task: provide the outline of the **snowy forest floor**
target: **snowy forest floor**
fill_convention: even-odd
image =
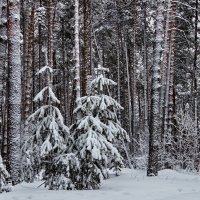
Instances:
[[[121,176],[117,177],[111,174],[111,178],[103,182],[102,186],[100,190],[76,191],[50,191],[42,187],[38,188],[41,183],[35,182],[37,183],[31,184],[23,183],[15,187],[13,192],[0,194],[0,200],[67,200],[123,200],[186,200],[200,200],[200,175],[189,174],[181,173],[175,171],[169,170],[164,170],[160,172],[158,177],[146,177],[146,171],[124,169]]]

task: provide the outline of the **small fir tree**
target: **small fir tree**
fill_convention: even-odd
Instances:
[[[44,66],[37,74],[45,73],[47,75],[48,83],[46,87],[45,87],[35,96],[34,101],[47,102],[46,104],[42,106],[37,110],[29,117],[28,121],[35,125],[33,129],[31,138],[26,142],[23,148],[23,161],[22,159],[23,167],[23,173],[25,181],[33,181],[40,170],[44,169],[43,178],[45,181],[45,186],[51,189],[72,189],[73,185],[71,179],[71,170],[76,171],[78,168],[78,161],[74,155],[75,154],[68,153],[68,149],[69,145],[72,141],[69,135],[69,131],[68,127],[64,125],[63,118],[60,111],[55,105],[61,103],[56,97],[53,91],[52,78],[53,80],[53,69],[48,66]]]
[[[110,142],[117,148],[119,152],[125,152],[124,149],[125,148],[124,141],[129,141],[129,138],[126,131],[122,128],[119,120],[118,119],[117,113],[120,113],[118,112],[124,108],[116,101],[116,100],[112,98],[110,92],[110,88],[115,86],[118,84],[117,83],[110,79],[105,77],[105,73],[109,73],[109,69],[108,68],[104,68],[99,65],[97,69],[96,70],[97,78],[94,79],[91,83],[91,91],[93,95],[99,96],[100,100],[98,107],[97,113],[96,114],[100,120],[102,122],[107,126],[110,128],[106,130],[102,133],[107,139]],[[115,156],[111,158],[110,169],[113,169],[116,173],[116,175],[119,175],[122,167],[121,161],[116,157]],[[126,154],[127,158],[128,160],[128,154],[127,156]]]
[[[11,191],[11,187],[7,182],[7,181],[10,176],[7,170],[6,169],[5,164],[4,166],[3,161],[1,155],[0,156],[0,193],[4,192],[4,191],[8,192]]]
[[[129,139],[125,130],[121,128],[119,121],[117,119],[116,111],[122,108],[114,99],[104,94],[103,95],[104,89],[108,89],[110,85],[117,85],[112,80],[105,78],[101,72],[91,83],[91,92],[90,96],[81,97],[77,101],[77,108],[73,111],[77,115],[77,119],[76,123],[72,125],[71,130],[73,134],[75,141],[73,150],[76,152],[78,157],[80,161],[80,168],[79,175],[77,178],[77,189],[96,189],[100,187],[101,181],[103,178],[107,178],[107,168],[110,161],[115,164],[111,165],[117,170],[118,170],[123,166],[122,157],[119,153],[116,147],[117,140]],[[96,69],[98,72],[104,70],[101,68]]]

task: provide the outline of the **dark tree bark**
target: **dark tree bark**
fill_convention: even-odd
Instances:
[[[48,65],[51,67],[53,67],[53,17],[54,13],[53,0],[49,0],[48,3]]]
[[[91,30],[90,23],[90,7],[91,3],[89,2],[92,0],[83,0],[83,14],[84,16],[83,38],[84,45],[83,50],[83,63],[81,71],[81,94],[82,96],[86,96],[87,94],[87,76],[91,74],[90,57],[90,34]]]
[[[35,0],[32,0],[32,4],[31,13],[28,24],[28,42],[27,40],[28,46],[27,59],[26,72],[26,76],[25,95],[25,108],[24,113],[25,121],[29,117],[32,112],[32,106],[33,88],[33,46],[34,40],[35,22]]]
[[[6,61],[7,57],[7,1],[5,0],[1,0],[0,3],[0,20],[1,18],[0,27],[0,150],[2,153],[2,157],[4,157],[3,147],[5,143],[7,143],[8,142],[4,140],[7,136],[6,137],[7,133],[5,128],[6,120],[7,107],[5,103],[6,103],[6,94],[7,88],[6,90],[7,84],[6,86],[7,78],[7,72],[6,74],[7,69],[7,65]]]
[[[12,181],[13,185],[19,183],[20,167],[20,134],[21,126],[20,128],[21,122],[21,75],[20,40],[20,1],[8,0],[8,65],[9,69],[8,76],[8,95],[9,93],[8,100],[8,157],[7,168],[11,176]]]

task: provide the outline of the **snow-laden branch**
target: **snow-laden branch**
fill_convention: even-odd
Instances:
[[[47,72],[53,73],[53,68],[48,66],[45,66],[41,68],[36,74],[37,75]]]

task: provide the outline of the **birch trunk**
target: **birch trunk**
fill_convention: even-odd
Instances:
[[[156,23],[156,36],[155,41],[154,58],[154,62],[152,68],[152,75],[151,102],[150,122],[149,131],[150,134],[149,139],[149,155],[147,172],[147,176],[157,176],[158,174],[158,165],[159,147],[160,143],[161,127],[160,115],[159,111],[160,105],[160,82],[161,76],[160,72],[161,68],[161,55],[162,51],[163,33],[163,22],[164,18],[163,14],[164,8],[164,0],[158,0],[157,4],[158,4],[157,10]]]

